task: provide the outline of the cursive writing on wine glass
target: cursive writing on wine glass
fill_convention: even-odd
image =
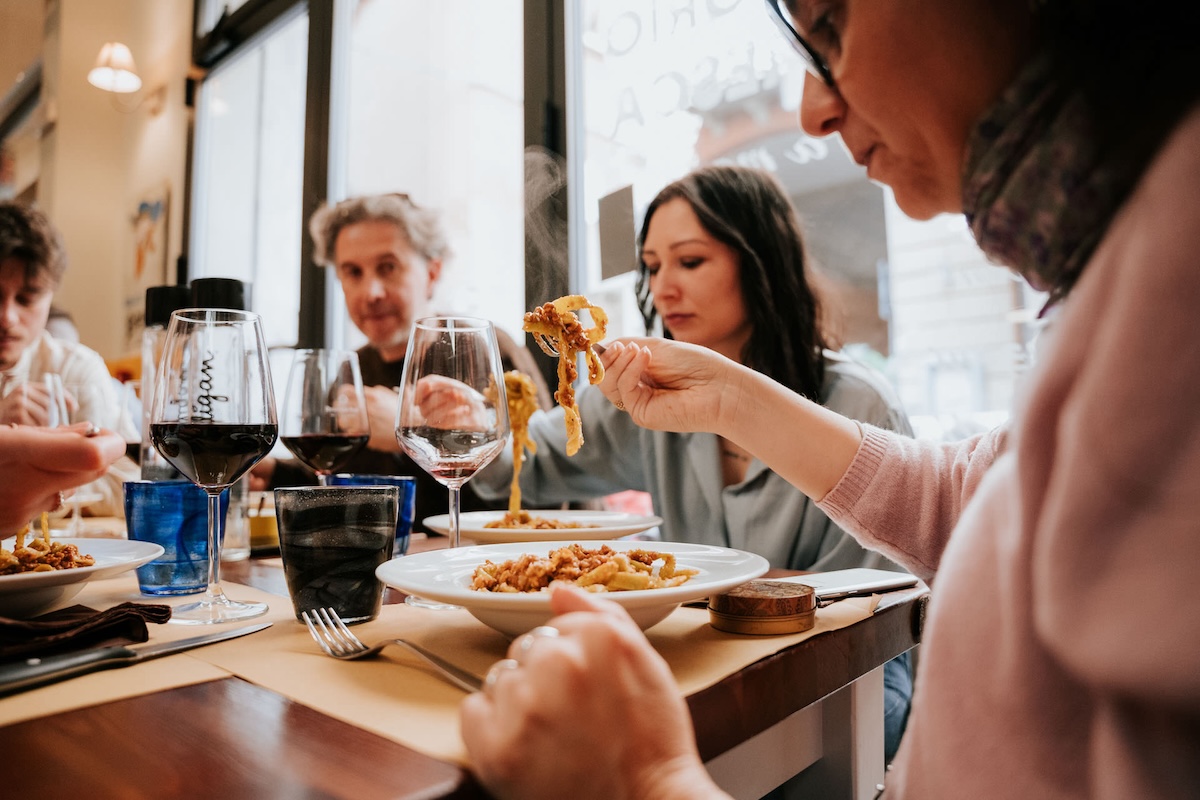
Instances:
[[[207,351],[201,362],[201,377],[198,383],[200,391],[192,408],[194,421],[212,422],[214,419],[213,404],[217,402],[228,402],[229,398],[225,395],[216,395],[212,393],[214,383],[212,373],[215,352]]]

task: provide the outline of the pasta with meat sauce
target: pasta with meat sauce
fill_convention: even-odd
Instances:
[[[49,534],[48,519],[43,515],[41,537],[31,540],[28,545],[24,545],[24,537],[30,532],[27,525],[17,534],[12,552],[0,547],[0,576],[30,572],[40,572],[74,568],[95,565],[94,556],[80,554],[77,545],[51,541]]]
[[[640,549],[617,551],[606,545],[596,549],[588,549],[579,544],[572,544],[549,552],[547,556],[527,554],[499,563],[488,560],[474,570],[471,587],[475,590],[508,593],[544,592],[553,581],[563,581],[593,592],[607,592],[665,588],[680,585],[698,574],[699,570],[677,567],[674,554]]]

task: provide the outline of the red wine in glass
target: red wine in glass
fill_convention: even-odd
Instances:
[[[153,423],[150,427],[151,440],[160,453],[187,478],[200,485],[227,486],[235,482],[271,450],[276,439],[277,426],[264,424],[239,424]]]
[[[328,475],[339,471],[367,444],[369,436],[365,434],[355,435],[331,433],[312,433],[293,436],[282,436],[281,441],[299,460],[319,475]]]
[[[280,422],[281,441],[298,459],[315,472],[321,485],[327,485],[328,476],[345,468],[369,440],[370,427],[357,352],[329,349],[302,349],[296,351],[291,366]]]

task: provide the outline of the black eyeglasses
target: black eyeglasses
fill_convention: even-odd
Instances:
[[[783,0],[765,0],[772,19],[788,41],[805,63],[806,67],[829,87],[837,88],[827,61],[817,50],[812,47],[798,31],[791,14],[785,6]]]

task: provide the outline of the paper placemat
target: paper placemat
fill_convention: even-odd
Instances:
[[[206,649],[218,649],[241,640],[234,640],[121,668],[105,670],[34,689],[0,699],[0,726],[30,719],[108,702],[228,677],[231,673],[205,660],[193,658],[194,654]],[[126,602],[178,605],[196,601],[202,594],[173,597],[151,597],[140,594],[135,576],[132,572],[107,580],[91,582],[70,602],[101,610]],[[247,620],[245,624],[268,620],[294,619],[288,599],[264,593],[252,588],[224,583],[226,594],[237,600],[264,600],[272,607],[266,616]],[[148,624],[150,636],[147,644],[178,640],[217,630],[211,626],[168,624]]]
[[[292,620],[250,637],[197,651],[196,655],[240,677],[328,715],[383,736],[436,759],[466,764],[458,723],[458,707],[465,693],[429,672],[420,660],[399,648],[388,648],[375,659],[342,662],[321,653],[302,624]],[[814,628],[799,634],[766,637],[729,634],[710,627],[706,610],[681,608],[648,632],[648,638],[669,663],[684,695],[699,691],[750,664],[817,634],[847,626],[870,616],[874,603],[869,599],[843,601],[818,611]],[[479,622],[466,611],[413,608],[405,605],[386,605],[378,619],[353,627],[357,636],[369,645],[390,638],[405,638],[418,643],[481,678],[494,662],[504,657],[510,640]]]

